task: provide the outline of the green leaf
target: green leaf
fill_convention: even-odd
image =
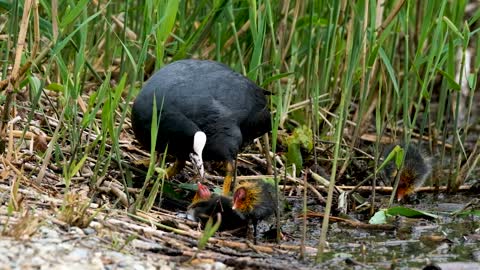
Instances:
[[[287,160],[289,164],[295,164],[296,168],[302,168],[303,164],[303,160],[300,149],[300,144],[296,143],[289,143],[288,146],[288,150],[286,156]]]
[[[65,90],[63,85],[58,83],[52,83],[48,84],[45,88],[45,89],[57,92],[64,92],[64,90]]]
[[[470,89],[473,89],[476,81],[476,74],[469,74],[467,77],[468,84]]]
[[[223,189],[218,186],[215,186],[213,189],[213,193],[220,195],[224,194],[223,193]]]
[[[262,82],[261,87],[264,87],[268,85],[272,82],[279,80],[285,77],[287,77],[296,73],[292,72],[285,72],[287,73],[283,73],[277,74],[266,79]]]
[[[389,58],[383,48],[379,48],[379,53],[380,57],[386,68],[393,85],[395,91],[398,96],[400,96],[399,88],[397,80],[395,76],[396,73],[391,63]]]
[[[35,76],[31,76],[27,79],[29,79],[30,84],[32,87],[35,93],[38,93],[38,91],[41,91],[41,86],[42,84],[40,80]],[[35,94],[34,96],[36,96]]]
[[[274,179],[269,177],[270,178],[262,178],[262,182],[263,181],[273,186],[275,185],[275,181]]]
[[[446,79],[448,84],[449,84],[450,88],[451,88],[458,91],[461,87],[460,86],[451,75],[446,72],[440,69],[437,69],[438,72]]]
[[[394,152],[395,156],[395,164],[397,169],[400,168],[403,162],[404,154],[404,150],[398,145],[397,145],[394,150],[397,150]]]
[[[460,38],[463,40],[464,40],[464,36],[462,35],[458,29],[451,20],[444,16],[442,19],[446,24],[448,28],[452,30],[454,34],[455,34]]]
[[[217,221],[214,225],[212,217],[209,218],[205,226],[205,228],[201,238],[199,239],[198,244],[198,249],[201,250],[205,248],[207,244],[210,237],[212,237],[219,227],[221,225],[222,217],[220,213],[217,213]]]
[[[401,153],[400,157],[403,157],[403,150],[400,145],[396,145],[388,155],[380,166],[377,170],[377,172],[383,169],[391,160],[395,158],[397,167],[397,170],[400,166],[401,165],[397,165],[397,157],[398,153]]]
[[[303,164],[303,159],[301,153],[301,146],[309,151],[313,149],[313,134],[312,130],[305,125],[301,125],[303,126],[295,128],[292,134],[287,139],[287,147],[288,149],[286,157],[289,164],[295,164],[297,168],[302,168]]]
[[[386,215],[385,210],[381,210],[377,212],[370,218],[369,223],[370,224],[385,224],[387,223],[387,219]]]
[[[411,218],[421,218],[436,219],[440,216],[424,211],[410,208],[401,206],[395,206],[397,207],[393,207],[386,210],[388,215],[397,216],[395,215],[403,216]]]
[[[162,18],[159,21],[160,27],[157,28],[156,35],[157,42],[156,51],[158,61],[157,62],[156,68],[160,68],[163,61],[165,49],[165,44],[168,37],[169,37],[175,23],[177,13],[179,4],[179,0],[170,0],[167,4]]]
[[[299,144],[304,148],[310,152],[313,148],[313,134],[312,130],[305,125],[303,125],[300,127],[295,128],[292,134],[287,140],[288,144]]]
[[[178,189],[179,188],[183,190],[196,191],[198,188],[198,186],[195,182],[194,184],[190,183],[181,183],[178,185]]]
[[[457,215],[455,216],[465,217],[473,215],[474,216],[480,217],[480,209],[468,209],[470,210],[466,210],[458,213],[454,213]]]
[[[377,212],[370,218],[369,223],[372,224],[384,224],[388,223],[388,218],[395,216],[402,216],[410,218],[418,218],[435,219],[440,218],[436,215],[428,212],[410,208],[401,206],[397,206],[387,209],[383,209]]]
[[[91,1],[87,0],[80,0],[76,6],[72,9],[65,15],[60,23],[60,27],[62,27],[62,28],[71,23],[79,16],[81,12],[82,12],[86,9],[86,5]]]
[[[102,12],[100,11],[95,13],[89,17],[76,27],[73,31],[69,32],[69,35],[62,40],[58,42],[54,48],[53,47],[51,55],[53,56],[57,56],[64,47],[71,41],[78,31],[82,29],[83,27],[84,26],[93,20],[98,16],[102,14]],[[56,57],[56,61],[61,61],[62,57]]]
[[[201,23],[198,27],[190,36],[184,43],[182,43],[177,52],[174,56],[172,60],[178,60],[182,59],[186,57],[188,52],[199,45],[196,44],[204,39],[202,38],[207,34],[210,29],[209,25],[220,15],[224,7],[229,1],[225,0],[221,0],[216,2],[214,6],[210,11],[203,19]]]
[[[162,191],[165,196],[169,198],[172,198],[180,200],[185,200],[184,196],[179,192],[178,191],[177,186],[175,186],[171,183],[167,181],[165,181],[163,187],[162,186]]]

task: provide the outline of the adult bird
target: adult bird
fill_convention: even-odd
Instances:
[[[203,160],[223,161],[226,172],[223,188],[223,195],[229,195],[234,172],[234,161],[242,145],[246,144],[265,133],[271,129],[271,119],[264,90],[247,78],[224,65],[215,61],[187,59],[174,62],[163,67],[159,70],[148,80],[135,100],[132,110],[132,126],[137,139],[143,147],[150,150],[151,142],[151,130],[154,99],[156,103],[156,112],[159,116],[158,131],[156,142],[156,150],[162,152],[167,148],[168,153],[177,157],[174,165],[167,169],[167,176],[170,177],[178,173],[185,165],[186,160],[190,159],[199,170],[200,176],[204,176]]]

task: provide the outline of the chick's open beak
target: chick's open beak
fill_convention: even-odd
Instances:
[[[198,171],[201,177],[204,178],[204,167],[202,157],[194,153],[190,153],[190,158],[193,164]]]
[[[235,198],[233,201],[232,209],[235,210],[238,208],[237,202],[238,202]]]

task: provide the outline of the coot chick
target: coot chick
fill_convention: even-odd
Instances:
[[[192,204],[210,199],[211,195],[211,193],[207,186],[204,185],[199,182],[197,184],[197,190],[192,200]]]
[[[254,240],[256,243],[257,233],[257,226],[258,222],[269,217],[277,211],[277,202],[275,198],[275,188],[272,182],[261,180],[246,180],[239,183],[239,184],[235,189],[233,197],[233,208],[242,214],[252,223],[254,231]]]
[[[203,160],[221,161],[225,162],[226,175],[224,180],[223,195],[229,195],[234,169],[233,163],[242,145],[249,143],[271,129],[271,119],[264,90],[247,78],[224,65],[215,61],[189,59],[177,61],[164,66],[151,77],[144,86],[134,102],[131,116],[133,130],[136,138],[144,148],[150,149],[151,143],[151,128],[153,104],[155,98],[159,124],[156,145],[156,150],[163,153],[168,145],[168,153],[174,155],[177,159],[174,165],[167,170],[167,177],[175,176],[184,166],[189,157],[199,170],[202,177],[204,176]]]
[[[402,201],[405,198],[415,193],[416,189],[423,185],[425,181],[430,174],[432,169],[430,157],[420,150],[417,145],[410,144],[407,149],[403,143],[401,144],[395,144],[388,146],[384,153],[384,158],[386,158],[394,148],[396,145],[400,145],[406,152],[404,159],[403,165],[401,169],[399,179],[400,177],[396,195],[398,201]],[[392,160],[384,167],[384,173],[387,180],[393,184],[398,171],[394,161]]]
[[[217,213],[221,213],[221,224],[218,230],[221,231],[238,231],[236,230],[244,231],[249,223],[242,214],[232,208],[232,198],[215,194],[211,194],[209,190],[205,185],[198,183],[198,189],[191,204],[188,208],[188,211],[195,220],[200,222],[203,228],[211,216],[215,224],[217,220]]]

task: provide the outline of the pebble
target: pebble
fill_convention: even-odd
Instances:
[[[134,244],[130,244],[120,251],[113,250],[113,246],[98,238],[96,230],[92,228],[81,229],[76,227],[70,228],[67,232],[60,228],[47,224],[41,226],[37,231],[35,235],[29,239],[20,241],[13,238],[4,236],[0,237],[0,269],[48,269],[61,270],[65,269],[82,270],[124,269],[145,270],[162,269],[166,270],[175,269],[188,269],[188,268],[159,258],[154,254],[143,251],[153,248],[158,248],[162,246],[153,242],[142,241],[137,239],[133,240]],[[221,269],[223,268],[213,267],[209,269]]]

